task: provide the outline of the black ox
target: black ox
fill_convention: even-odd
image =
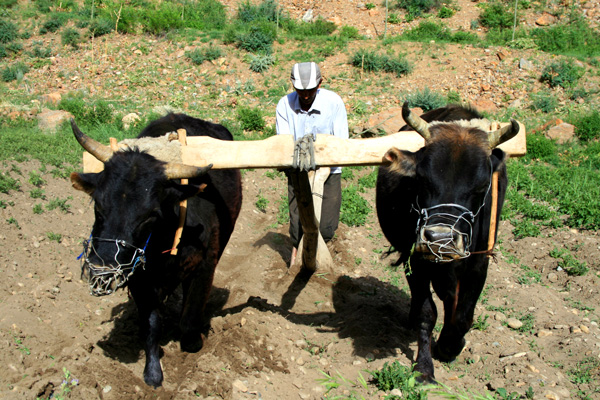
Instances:
[[[485,282],[492,242],[488,242],[492,212],[492,179],[494,172],[498,173],[496,220],[500,214],[507,185],[505,152],[495,147],[515,136],[519,130],[519,124],[514,120],[507,126],[489,134],[478,128],[470,127],[458,120],[469,120],[482,118],[475,110],[456,106],[450,106],[428,112],[418,118],[404,103],[403,116],[408,126],[402,130],[415,129],[425,140],[425,146],[416,152],[402,151],[392,147],[385,155],[387,163],[379,169],[376,192],[376,203],[379,222],[385,236],[401,255],[399,261],[407,263],[407,278],[411,292],[410,320],[418,332],[418,351],[415,369],[422,374],[420,380],[434,382],[434,372],[432,356],[442,361],[451,361],[461,352],[465,344],[464,337],[472,325],[475,306]],[[444,325],[436,343],[432,343],[432,332],[438,316],[429,285],[444,303]],[[494,241],[498,229],[493,229],[492,235]]]
[[[146,359],[143,379],[149,385],[160,386],[163,380],[159,351],[161,324],[159,309],[161,302],[181,284],[183,296],[180,324],[181,335],[180,342],[182,351],[197,352],[204,346],[201,331],[204,326],[204,309],[212,284],[215,268],[229,239],[240,211],[242,198],[241,177],[238,170],[213,170],[159,161],[155,157],[136,149],[113,152],[110,147],[100,144],[82,133],[72,120],[73,131],[79,143],[89,152],[104,163],[104,171],[97,173],[72,173],[71,180],[74,188],[88,193],[94,201],[95,219],[91,236],[85,243],[82,274],[89,279],[92,294],[98,295],[109,294],[119,287],[127,286],[137,306],[141,325],[140,331],[145,342]],[[233,140],[232,135],[225,127],[182,114],[170,114],[149,124],[138,137],[156,137],[184,128],[189,136],[208,136],[223,140]],[[187,198],[187,214],[177,254],[170,255],[180,216],[179,202]],[[178,179],[189,179],[189,184],[180,184]]]

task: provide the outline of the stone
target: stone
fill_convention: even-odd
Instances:
[[[74,118],[72,114],[66,111],[60,110],[53,110],[45,109],[37,116],[38,122],[38,128],[44,132],[55,133],[58,128],[67,120]]]
[[[547,277],[550,282],[554,282],[553,283],[558,281],[558,275],[556,273],[552,272],[550,273],[549,273]]]
[[[236,390],[240,392],[247,392],[248,390],[247,386],[241,381],[242,380],[237,379],[232,383],[232,387]]]
[[[313,9],[310,9],[306,11],[307,12],[303,15],[302,20],[304,22],[309,23],[313,21],[314,19],[314,14]]]
[[[575,134],[575,127],[572,125],[564,122],[552,127],[547,131],[546,135],[549,139],[556,140],[558,144],[562,144],[566,143],[570,141],[574,138]]]
[[[399,107],[395,107],[382,112],[371,116],[368,121],[368,129],[374,132],[382,132],[387,135],[398,132],[405,124],[405,123],[402,117],[402,109]]]
[[[519,62],[519,69],[526,70],[533,70],[534,68],[534,67],[533,63],[528,60],[521,58]]]
[[[543,13],[537,20],[536,18],[535,24],[539,26],[548,26],[553,24],[556,23],[557,18],[548,13]]]
[[[131,126],[135,126],[141,120],[140,116],[136,113],[129,113],[122,118],[123,128],[127,131]]]
[[[57,106],[60,102],[62,98],[61,94],[58,92],[52,92],[41,96],[40,101],[43,103],[49,104],[55,106]]]
[[[523,324],[520,320],[513,318],[508,318],[507,320],[507,324],[510,328],[514,329],[518,329],[522,327],[523,325]]]
[[[474,101],[472,105],[479,111],[493,113],[497,111],[497,106],[491,100],[485,99],[479,99]]]
[[[553,332],[548,330],[540,330],[537,334],[538,337],[545,337],[553,335]]]

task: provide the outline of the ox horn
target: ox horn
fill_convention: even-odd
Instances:
[[[489,134],[488,137],[489,148],[492,149],[501,144],[511,139],[517,135],[520,129],[519,125],[517,121],[511,118],[510,124],[507,125]]]
[[[70,120],[73,132],[76,139],[83,148],[95,157],[100,161],[105,162],[113,155],[112,149],[108,146],[102,144],[86,135],[80,130],[76,124],[74,119]]]
[[[412,112],[409,107],[408,102],[404,102],[402,110],[402,114],[404,121],[424,138],[427,143],[431,137],[429,129],[429,124],[424,120]]]
[[[213,164],[209,164],[208,166],[204,167],[198,167],[177,163],[167,163],[165,166],[165,173],[168,179],[180,179],[193,178],[201,176],[207,173],[211,169]]]

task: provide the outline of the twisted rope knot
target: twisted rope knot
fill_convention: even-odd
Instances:
[[[294,169],[297,169],[301,171],[307,171],[316,170],[316,165],[314,147],[314,143],[316,140],[316,136],[310,135],[306,135],[301,138],[295,142],[294,150],[293,163],[292,165]]]

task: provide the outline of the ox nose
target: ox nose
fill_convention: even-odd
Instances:
[[[460,236],[457,232],[449,229],[425,228],[423,234],[425,241],[430,242],[437,243],[435,244],[455,243],[459,240]]]

